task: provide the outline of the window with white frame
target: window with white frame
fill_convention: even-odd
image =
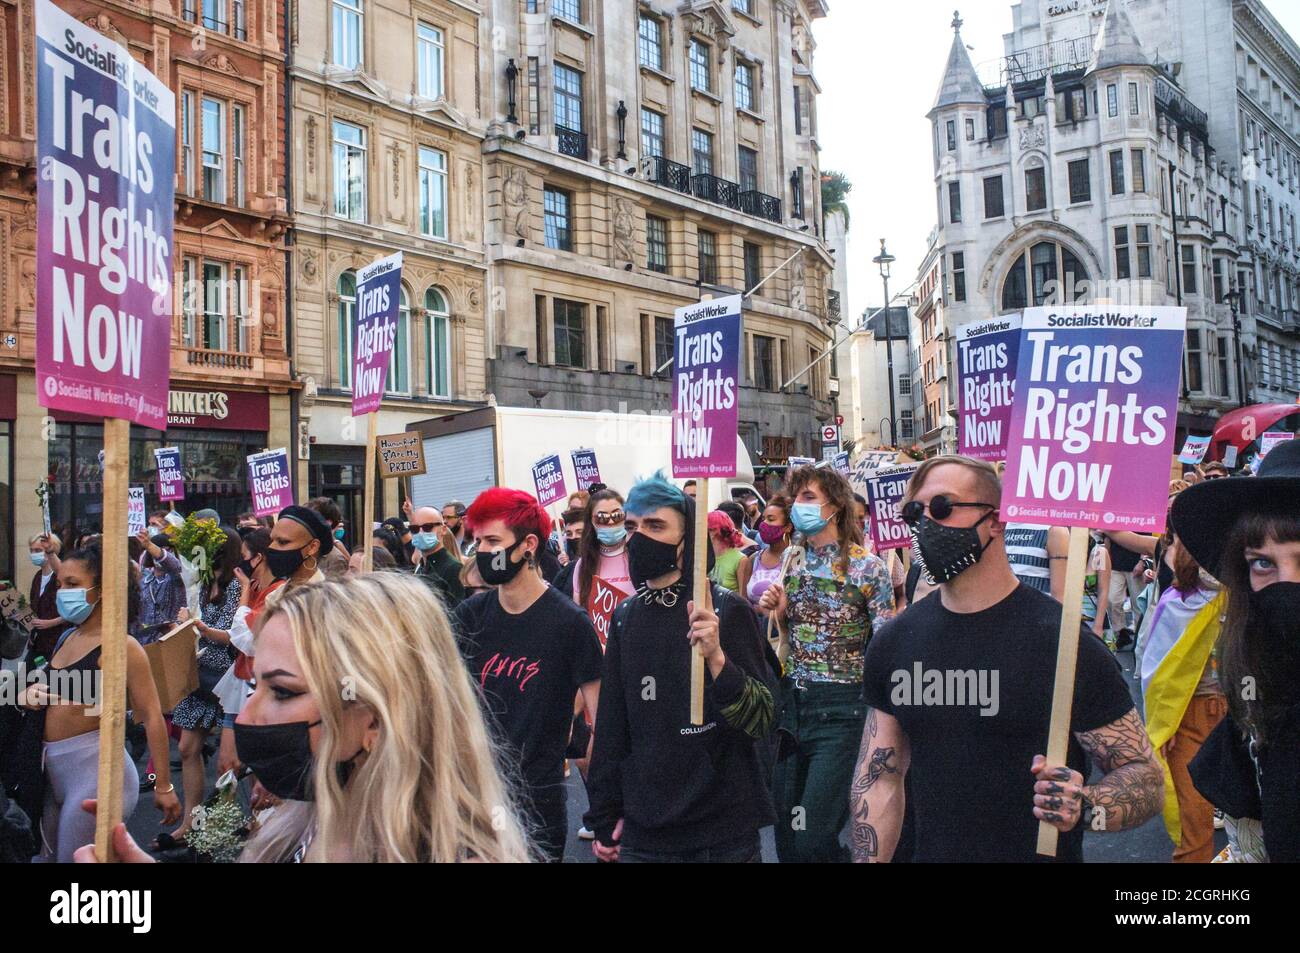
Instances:
[[[410,358],[409,350],[410,311],[409,299],[405,286],[400,288],[398,318],[386,381],[385,393],[390,395],[405,396],[411,394],[409,367]]]
[[[354,273],[348,271],[340,275],[337,286],[338,302],[337,324],[338,328],[338,354],[339,366],[338,379],[342,388],[347,389],[351,387],[352,358],[352,342],[356,310],[356,279]]]
[[[334,215],[354,221],[363,222],[366,218],[366,131],[360,127],[336,119],[333,123],[333,153]]]
[[[232,157],[233,194],[233,204],[242,208],[245,204],[245,161],[244,150],[246,121],[244,106],[235,103],[232,107],[231,153]]]
[[[712,92],[711,70],[711,53],[709,45],[698,39],[692,38],[689,47],[689,60],[690,84],[692,89],[707,92]]]
[[[581,0],[552,0],[552,11],[554,15],[579,24],[583,23],[582,18]]]
[[[419,150],[419,191],[421,232],[426,236],[447,239],[447,199],[448,195],[447,172],[447,155],[441,151],[421,146]]]
[[[181,142],[181,189],[183,193],[192,195],[194,191],[194,94],[187,90],[183,90],[181,96],[180,138]]]
[[[737,108],[753,111],[755,107],[755,68],[752,64],[746,63],[737,59],[735,66],[735,96]]]
[[[203,199],[219,203],[225,203],[225,103],[205,96],[202,101],[202,141]]]
[[[451,397],[450,338],[450,317],[445,297],[438,289],[431,288],[426,291],[424,304],[426,321],[427,390],[430,396],[446,398]]]
[[[713,134],[700,129],[692,129],[692,156],[693,174],[698,175],[713,175]]]
[[[247,0],[184,0],[182,7],[182,18],[189,22],[200,23],[205,30],[233,36],[237,39],[243,40],[247,39]]]
[[[444,37],[442,30],[420,21],[417,31],[418,89],[421,96],[427,99],[435,100],[443,97],[445,76],[444,57],[445,52]]]
[[[350,69],[358,69],[362,65],[363,33],[363,0],[331,0],[332,20],[332,61],[335,66]]]
[[[583,132],[583,72],[557,62],[554,66],[554,101],[555,125],[576,132]]]
[[[665,156],[664,124],[664,115],[643,107],[641,111],[641,148],[642,156]]]
[[[664,60],[662,38],[662,22],[657,18],[641,12],[638,22],[638,53],[640,65],[659,70],[663,70]]]
[[[249,353],[249,329],[247,271],[244,265],[186,255],[182,263],[182,343],[186,348]]]

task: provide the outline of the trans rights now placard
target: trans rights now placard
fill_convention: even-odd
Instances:
[[[710,299],[675,311],[673,389],[672,471],[675,478],[731,477],[736,476],[739,385],[738,372],[740,345],[741,295]]]
[[[1010,315],[967,324],[956,330],[960,417],[959,434],[959,453],[982,460],[999,461],[1005,459],[1015,388],[1015,377],[1022,323],[1020,315]]]
[[[1002,501],[1002,517],[1009,521],[1161,533],[1165,525],[1169,476],[1177,414],[1186,314],[1182,307],[1097,307],[1033,308],[1025,311]]]

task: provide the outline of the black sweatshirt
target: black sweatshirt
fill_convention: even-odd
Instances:
[[[622,842],[636,849],[667,851],[695,849],[742,836],[776,821],[756,742],[772,730],[777,683],[767,662],[756,616],[747,601],[716,585],[712,586],[714,609],[720,619],[720,646],[727,660],[716,681],[705,668],[704,725],[690,725],[690,650],[686,591],[674,607],[646,603],[639,594],[626,599],[614,613],[604,659],[601,694],[588,782],[590,809],[586,821],[602,844],[613,845],[612,831],[619,818],[625,819]]]

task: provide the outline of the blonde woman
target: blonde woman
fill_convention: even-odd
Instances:
[[[255,661],[256,686],[234,726],[239,758],[271,793],[283,799],[247,845],[240,859],[245,862],[381,862],[526,861],[531,859],[510,792],[502,779],[473,686],[462,662],[442,606],[422,582],[397,573],[378,573],[292,589],[268,604],[258,632]],[[119,824],[114,845],[125,860],[147,860]],[[78,851],[78,860],[93,860],[93,848]]]

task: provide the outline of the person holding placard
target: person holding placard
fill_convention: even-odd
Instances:
[[[853,490],[846,479],[834,469],[803,466],[788,474],[786,489],[793,496],[792,523],[804,539],[805,557],[782,581],[771,584],[760,601],[760,609],[772,614],[791,645],[782,686],[783,713],[778,727],[793,750],[778,761],[774,786],[777,804],[776,847],[781,862],[841,862],[849,859],[838,838],[848,818],[847,792],[866,711],[861,694],[863,654],[874,632],[895,613],[893,587],[885,561],[867,551],[854,510]]]
[[[572,723],[574,694],[580,692],[594,726],[600,691],[601,647],[588,614],[543,579],[539,569],[539,553],[550,533],[550,518],[533,495],[506,487],[483,490],[466,512],[465,522],[477,541],[475,561],[484,582],[497,588],[460,603],[453,615],[469,674],[481,690],[484,707],[499,727],[520,778],[540,850],[553,862],[562,861],[568,826],[563,774],[565,753]]]
[[[43,754],[44,805],[41,824],[42,861],[70,862],[76,849],[94,838],[95,818],[82,809],[83,800],[96,796],[99,754],[99,720],[103,594],[101,586],[103,558],[98,545],[74,550],[60,562],[59,613],[72,628],[61,637],[46,667],[47,679],[30,684],[20,696],[19,705],[37,712],[43,720]],[[149,661],[137,640],[126,639],[128,703],[136,722],[145,726],[150,752],[158,772],[153,801],[167,825],[180,819],[181,806],[170,778],[168,738]],[[138,797],[139,779],[134,763],[128,755],[123,761],[122,794],[123,817],[133,812]],[[134,621],[139,607],[138,590],[126,595],[128,625]],[[95,686],[80,698],[77,687]]]
[[[60,635],[68,625],[57,612],[58,573],[61,542],[56,533],[34,535],[29,541],[29,553],[32,564],[37,567],[30,586],[29,603],[32,613],[32,637],[27,659],[29,665],[38,657],[49,658]]]
[[[712,611],[692,600],[694,569],[695,503],[661,474],[635,484],[627,496],[629,571],[637,592],[614,611],[604,661],[601,700],[588,779],[590,808],[585,823],[595,834],[592,850],[601,861],[644,862],[757,862],[760,851],[759,831],[775,819],[759,749],[773,724],[776,682],[753,611],[741,597],[717,585],[711,585]],[[690,723],[691,646],[701,645],[707,670],[702,725]]]
[[[1228,590],[1228,609],[1221,626],[1217,652],[1219,681],[1227,701],[1228,715],[1213,729],[1188,768],[1199,794],[1224,811],[1230,859],[1300,863],[1300,444],[1288,441],[1266,455],[1257,477],[1199,484],[1183,491],[1173,502],[1171,517],[1178,539],[1196,561]]]
[[[136,537],[143,549],[140,559],[141,579],[140,587],[141,607],[137,637],[142,644],[153,642],[175,626],[181,609],[187,604],[181,564],[168,537],[160,533],[151,538],[146,531]]]
[[[1002,487],[994,465],[967,457],[941,456],[924,461],[908,483],[903,510],[928,573],[939,583],[939,594],[919,601],[876,634],[866,651],[864,682],[868,714],[851,790],[853,854],[858,862],[888,862],[893,856],[904,812],[904,779],[914,807],[916,862],[1035,862],[1039,821],[1045,821],[1061,832],[1056,860],[1081,862],[1084,804],[1092,808],[1091,827],[1112,833],[1142,824],[1162,808],[1164,779],[1120,668],[1101,641],[1085,634],[1079,641],[1067,765],[1048,765],[1045,757],[1063,605],[1017,580],[1008,561],[1000,512]],[[1088,757],[1103,775],[1095,785],[1083,784]]]

